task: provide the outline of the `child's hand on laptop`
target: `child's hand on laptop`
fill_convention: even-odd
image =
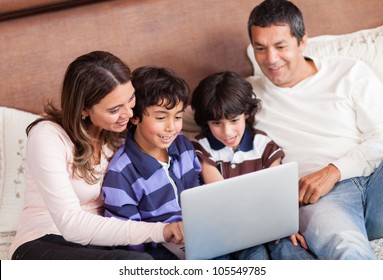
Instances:
[[[304,236],[299,233],[298,233],[291,235],[290,238],[292,242],[295,246],[298,246],[298,242],[300,243],[301,247],[305,248],[303,249],[308,249],[307,243],[306,242]]]
[[[181,221],[180,222],[176,222],[169,224],[167,224],[164,228],[164,233],[163,231],[165,241],[168,242],[177,243],[175,244],[180,244],[184,242],[183,237],[184,236],[183,229],[183,225]]]
[[[301,247],[302,247],[307,250],[308,248],[307,244],[305,240],[304,236],[299,233],[297,233],[290,236],[290,239],[294,246],[298,246],[298,242],[300,243]],[[280,240],[279,239],[274,243],[278,244]]]

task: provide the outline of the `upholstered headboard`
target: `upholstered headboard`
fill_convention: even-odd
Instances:
[[[105,1],[83,0],[70,1],[48,0],[20,1],[0,0],[0,105],[21,109],[40,114],[44,99],[54,98],[57,102],[64,73],[67,66],[77,56],[96,49],[107,50],[122,58],[132,69],[145,64],[154,64],[170,67],[185,78],[193,89],[200,79],[214,72],[224,70],[234,70],[245,76],[250,75],[252,71],[252,66],[246,55],[246,48],[249,42],[246,25],[250,11],[261,0],[197,0],[189,1],[167,0],[125,0]],[[303,11],[309,36],[324,34],[342,34],[383,25],[383,0],[321,0],[293,0]]]

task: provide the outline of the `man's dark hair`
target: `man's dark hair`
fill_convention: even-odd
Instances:
[[[251,42],[252,38],[251,30],[252,26],[264,27],[268,27],[272,25],[288,25],[291,31],[291,35],[297,39],[298,45],[301,43],[302,39],[305,34],[305,28],[302,14],[298,7],[291,2],[286,0],[266,0],[260,4],[253,9],[249,17],[248,24],[248,31]]]

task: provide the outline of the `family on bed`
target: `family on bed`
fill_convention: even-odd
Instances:
[[[68,66],[63,82],[60,109],[49,103],[44,106],[45,115],[28,126],[27,165],[25,205],[17,233],[9,253],[12,259],[55,259],[59,260],[90,259],[110,260],[171,259],[176,258],[160,244],[164,242],[183,243],[183,229],[179,194],[182,190],[293,161],[299,163],[299,232],[291,236],[216,257],[220,259],[376,259],[368,241],[383,237],[383,174],[381,162],[383,157],[383,85],[370,69],[360,61],[342,57],[305,57],[303,53],[308,41],[301,11],[291,2],[283,0],[266,0],[253,9],[248,20],[248,31],[256,60],[263,74],[245,79],[230,71],[215,73],[203,79],[191,94],[184,79],[170,69],[152,66],[140,67],[132,72],[126,64],[110,52],[96,51],[80,56]],[[194,119],[202,131],[193,139],[188,139],[181,133],[184,114],[190,95]],[[230,163],[234,157],[242,159],[232,169]]]

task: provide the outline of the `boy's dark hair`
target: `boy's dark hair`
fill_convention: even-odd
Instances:
[[[202,80],[196,88],[193,93],[191,102],[191,106],[194,111],[194,120],[201,128],[204,133],[209,133],[210,131],[208,124],[208,121],[213,120],[218,120],[224,118],[230,119],[242,114],[247,114],[246,124],[249,129],[254,130],[255,119],[255,115],[261,106],[260,101],[253,92],[251,84],[234,72],[226,71],[213,74]]]
[[[251,30],[252,26],[267,27],[274,25],[287,25],[290,27],[291,35],[297,39],[298,45],[301,43],[302,39],[305,34],[305,27],[303,17],[301,12],[298,7],[291,2],[286,0],[265,0],[260,4],[253,9],[249,17],[248,24],[248,34],[252,43],[252,37]]]
[[[171,69],[167,68],[152,66],[145,66],[135,69],[133,72],[132,84],[135,89],[136,100],[136,104],[133,109],[134,115],[140,122],[148,107],[158,105],[164,106],[168,109],[172,109],[182,101],[184,110],[187,107],[189,99],[189,87],[184,79],[174,73]]]

